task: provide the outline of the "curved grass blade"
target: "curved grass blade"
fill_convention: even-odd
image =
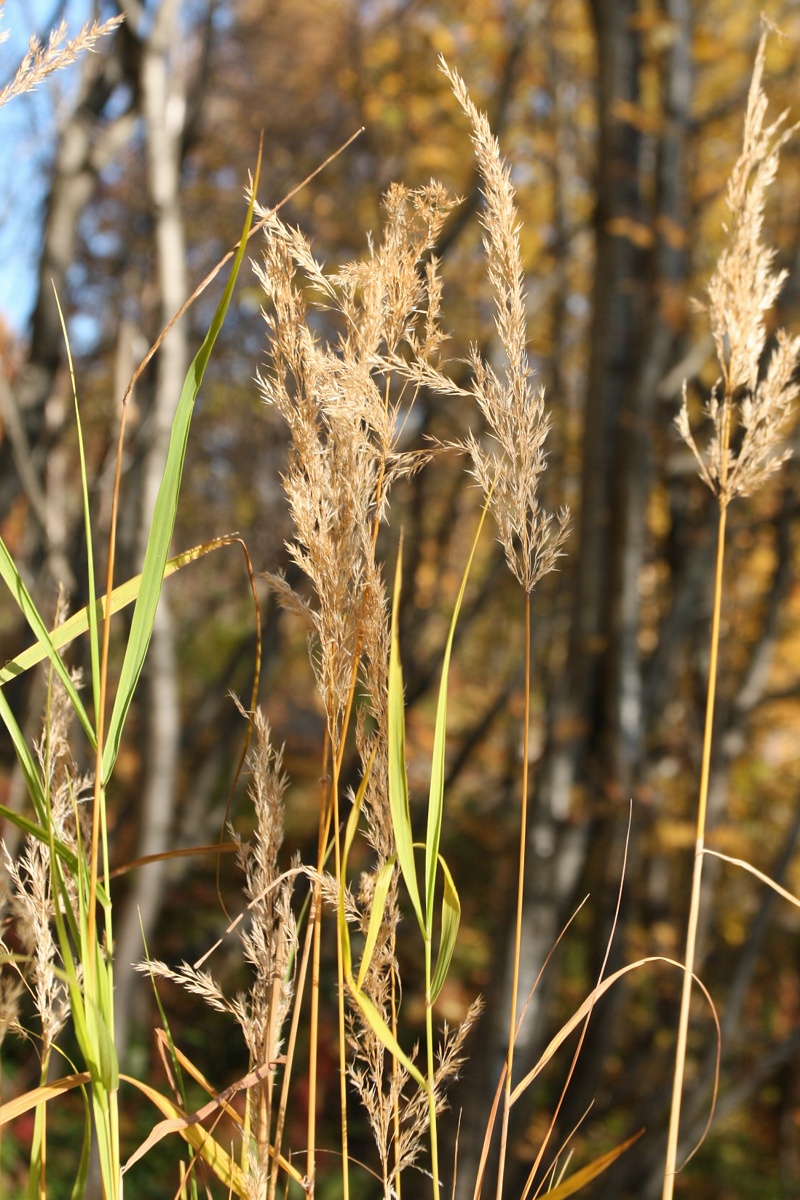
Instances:
[[[416,1082],[420,1088],[427,1092],[427,1082],[419,1070],[401,1048],[396,1038],[376,1007],[363,991],[357,988],[351,974],[348,981],[353,997],[374,1033],[390,1053],[405,1069]]]
[[[41,1103],[45,1103],[91,1081],[91,1076],[87,1071],[68,1075],[35,1088],[5,1103],[0,1106],[0,1126],[5,1124],[23,1115]]]
[[[239,539],[233,534],[218,537],[180,553],[167,561],[163,574],[164,581],[183,567],[216,549],[235,543]],[[60,650],[91,628],[91,623],[88,606],[79,610],[49,633],[49,638],[55,650]],[[7,683],[47,658],[47,648],[37,642],[6,663],[0,671],[0,688]],[[113,616],[137,599],[142,575],[137,575],[114,589],[111,596],[110,612]],[[100,621],[106,617],[106,597],[104,593],[95,603],[96,620]]]
[[[127,1075],[121,1075],[122,1079],[136,1087],[143,1094],[163,1113],[166,1119],[156,1130],[169,1123],[171,1129],[177,1132],[208,1165],[229,1193],[245,1199],[247,1193],[247,1178],[230,1153],[223,1148],[206,1129],[196,1123],[187,1123],[187,1118],[172,1102],[148,1084]],[[145,1153],[146,1149],[140,1146],[123,1167],[123,1174]]]
[[[566,1200],[600,1175],[609,1167],[632,1145],[642,1136],[645,1130],[642,1129],[609,1151],[594,1160],[546,1193],[548,1200]]]
[[[108,781],[118,754],[123,727],[142,668],[151,637],[174,525],[190,426],[196,400],[208,362],[225,317],[245,251],[258,182],[257,167],[242,237],[226,287],[206,336],[187,373],[173,422],[166,463],[153,514],[140,583],[114,705],[109,723],[107,740],[103,749],[101,780],[104,785]]]
[[[87,609],[89,626],[92,687],[92,693],[95,713],[99,712],[100,698],[100,654],[101,650],[97,619],[93,543],[89,502],[89,490],[82,425],[78,400],[73,360],[66,324],[57,291],[53,282],[53,289],[64,339],[72,390],[78,443],[87,563],[86,571],[89,602]]]
[[[33,632],[42,651],[41,658],[49,658],[64,687],[69,699],[93,749],[96,749],[96,735],[67,668],[53,643],[47,627],[26,587],[11,555],[1,537],[0,540],[0,574]]]
[[[447,977],[457,938],[461,914],[460,900],[450,871],[444,859],[439,855],[439,861],[442,871],[444,884],[441,934],[438,955],[431,986],[430,1004],[433,1004],[437,998]]]
[[[361,988],[374,952],[384,915],[388,895],[394,871],[396,857],[392,856],[383,865],[377,874],[367,935],[363,952],[356,987]]]
[[[436,874],[443,815],[447,721],[448,684],[450,663],[455,631],[472,565],[491,496],[491,491],[483,507],[453,611],[443,661],[436,715],[434,742],[432,757],[425,850],[425,882],[426,928],[429,937],[432,930],[435,900]]]
[[[48,812],[47,801],[36,762],[28,746],[5,696],[0,689],[0,714],[11,738],[19,765],[25,779],[26,785],[40,828],[44,831],[48,823]],[[47,840],[47,834],[42,840]]]
[[[46,844],[50,843],[48,831],[42,826],[37,824],[5,806],[0,804],[0,818],[16,826],[22,832]],[[77,871],[77,856],[61,841],[54,839],[53,844],[55,852],[64,864],[74,875]],[[105,907],[108,903],[108,896],[103,886],[98,884],[98,901]],[[196,852],[192,847],[185,850],[173,851],[172,855],[187,856]],[[201,851],[216,851],[227,847],[220,848],[215,847],[200,847]]]
[[[145,1140],[130,1157],[123,1168],[125,1173],[158,1142],[171,1133],[179,1133],[211,1167],[221,1182],[243,1197],[250,1193],[239,1189],[247,1184],[246,1177],[234,1160],[198,1122],[223,1111],[240,1122],[236,1113],[229,1103],[235,1094],[262,1082],[268,1073],[276,1067],[274,1062],[254,1069],[193,1113],[185,1114],[173,1103],[148,1085],[127,1076],[121,1076],[143,1092],[165,1115],[166,1119],[155,1126]],[[296,1181],[302,1184],[302,1176],[283,1156],[279,1156],[279,1166]]]
[[[602,980],[592,991],[579,1007],[553,1037],[541,1055],[537,1063],[514,1088],[510,1097],[510,1102],[513,1106],[551,1059],[569,1035],[583,1020],[600,998],[622,978],[630,972],[652,963],[660,963],[674,967],[681,971],[686,969],[684,964],[665,956],[657,955],[644,957],[624,966]],[[718,1016],[712,998],[702,981],[694,974],[694,981],[703,993],[710,1007],[717,1031],[717,1075],[718,1077],[721,1048],[721,1036]],[[716,1100],[716,1088],[715,1086],[714,1104]]]
[[[402,577],[402,542],[398,554],[392,611],[390,658],[388,678],[388,782],[390,807],[398,861],[423,937],[425,928],[415,868],[405,751],[405,722],[403,680],[399,649],[398,619]]]

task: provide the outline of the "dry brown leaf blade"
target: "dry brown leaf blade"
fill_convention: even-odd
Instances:
[[[124,1174],[156,1144],[171,1133],[181,1132],[190,1126],[198,1124],[227,1106],[234,1095],[263,1081],[277,1067],[278,1061],[263,1064],[232,1084],[200,1108],[189,1114],[181,1114],[175,1105],[161,1097],[165,1104],[175,1111],[176,1115],[159,1122],[140,1146],[128,1159],[123,1169]],[[152,1095],[152,1089],[148,1089],[148,1095]],[[142,1085],[137,1081],[137,1088]],[[283,1164],[288,1168],[289,1164]]]
[[[547,1200],[565,1200],[576,1193],[604,1172],[629,1148],[643,1135],[645,1129],[642,1129],[609,1151],[600,1156],[576,1172],[547,1193]]]

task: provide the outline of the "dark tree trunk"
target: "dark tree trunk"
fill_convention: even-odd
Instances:
[[[600,970],[618,890],[628,813],[643,756],[643,662],[639,646],[641,569],[648,550],[647,500],[652,481],[652,424],[659,388],[672,363],[681,329],[685,249],[685,149],[690,91],[689,66],[690,30],[688,4],[675,0],[667,13],[676,34],[661,67],[663,121],[655,134],[644,121],[639,93],[643,51],[633,0],[593,0],[591,8],[597,47],[598,148],[595,225],[596,263],[577,534],[569,548],[574,590],[568,662],[550,704],[551,724],[531,809],[522,952],[520,1000],[523,1004],[576,899],[591,887],[594,931],[590,970]],[[475,1144],[505,1058],[510,970],[490,999],[486,1036],[480,1052],[481,1081],[466,1097],[464,1123],[475,1132]],[[548,1003],[556,970],[551,967],[535,991],[515,1051],[514,1078],[520,1080],[536,1061],[548,1032]],[[564,1125],[591,1099],[593,1080],[614,1033],[613,1011],[605,1004],[601,1035],[588,1040],[581,1060],[580,1081]],[[529,1169],[513,1157],[507,1168],[507,1195],[520,1195]],[[519,1137],[524,1129],[525,1113],[521,1110],[511,1129]]]

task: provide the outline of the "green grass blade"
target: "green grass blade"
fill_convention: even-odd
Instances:
[[[142,668],[151,637],[174,525],[189,432],[196,398],[214,345],[223,323],[245,251],[255,198],[257,176],[252,191],[243,233],[227,285],[205,338],[187,373],[173,422],[166,464],[155,505],[136,604],[103,754],[101,775],[103,784],[109,779],[118,754],[123,727]]]
[[[73,873],[77,871],[77,857],[60,839],[56,838],[50,826],[48,802],[35,758],[25,740],[4,693],[0,689],[0,716],[9,733],[36,817],[35,822],[0,804],[0,815],[28,835],[36,838],[50,847],[52,853]],[[102,904],[108,904],[108,895],[104,888],[98,885],[98,898]]]
[[[55,650],[60,650],[88,630],[93,624],[86,606],[76,612],[48,635]],[[44,660],[47,656],[47,649],[37,642],[8,662],[0,671],[0,687]],[[185,566],[212,551],[232,543],[235,539],[228,535],[223,535],[184,551],[168,560],[164,572],[164,580]],[[141,575],[137,575],[114,589],[111,596],[110,613],[114,615],[135,601],[140,589]],[[102,595],[95,601],[95,621],[99,622],[106,616],[106,596]]]
[[[447,977],[457,938],[461,914],[460,900],[450,871],[445,861],[440,857],[439,861],[441,866],[444,884],[441,931],[440,942],[436,965],[431,986],[430,1004],[433,1004],[437,998]]]
[[[352,977],[349,981],[353,996],[367,1022],[375,1034],[382,1043],[423,1090],[427,1090],[427,1084],[422,1074],[402,1049],[387,1023],[371,1000],[360,990],[354,987]]]
[[[85,1087],[81,1087],[81,1092],[84,1103],[84,1128],[80,1160],[76,1180],[71,1193],[70,1200],[84,1200],[86,1193],[89,1169],[92,1134],[91,1109]]]
[[[88,902],[90,894],[89,866],[85,855],[78,825],[78,842],[76,891],[78,902],[77,933],[75,937],[79,962],[83,964],[88,963],[91,953],[95,958],[95,974],[92,984],[86,972],[79,984],[81,999],[81,1026],[76,1025],[76,1033],[85,1061],[91,1072],[96,1121],[99,1121],[99,1110],[103,1110],[104,1124],[107,1119],[107,1096],[119,1086],[118,1062],[113,1039],[113,978],[112,963],[105,955],[100,945],[90,947],[90,924],[88,918]],[[67,916],[71,916],[71,907],[65,907]],[[71,954],[68,965],[74,970]],[[65,905],[69,901],[64,888]]]
[[[48,812],[45,792],[40,778],[37,764],[28,746],[5,696],[0,689],[0,715],[10,735],[19,764],[24,776],[28,792],[40,827],[46,829],[48,821]]]
[[[431,935],[434,911],[436,878],[443,814],[447,720],[448,681],[452,649],[456,627],[473,561],[489,503],[488,499],[484,505],[461,582],[460,588],[452,616],[443,661],[436,715],[434,743],[432,758],[425,851],[425,892],[427,937]]]
[[[75,1036],[92,1080],[97,1077],[96,1064],[92,1061],[93,1055],[87,1025],[82,987],[78,977],[74,959],[73,941],[68,933],[65,921],[65,912],[72,914],[70,901],[60,869],[58,859],[53,855],[51,859],[51,890],[54,898],[53,911],[59,947],[64,967],[64,974],[70,997],[71,1014]]]
[[[353,803],[348,819],[342,853],[342,877],[346,877],[346,868],[349,855],[357,830],[360,813],[374,762],[378,746],[378,741],[376,737],[368,762]]]
[[[46,844],[50,844],[50,837],[47,829],[3,805],[0,805],[0,818],[14,825],[24,833]],[[77,869],[77,857],[63,842],[53,838],[53,845],[57,856],[71,872],[75,873]],[[105,907],[109,902],[109,897],[102,885],[98,885],[98,902]]]
[[[45,828],[8,808],[0,804],[0,818],[14,825],[25,834],[42,842],[48,842],[48,834]],[[68,852],[66,862],[73,868],[75,863],[75,856]]]
[[[374,952],[384,915],[389,890],[394,872],[395,862],[395,857],[393,856],[383,864],[378,873],[376,879],[368,929],[357,981],[357,988],[361,989]]]
[[[402,575],[401,551],[399,551],[396,571],[393,604],[389,671],[388,676],[388,782],[390,807],[398,860],[408,893],[423,935],[425,930],[415,867],[405,751],[405,719],[403,681],[399,650],[398,620]]]
[[[46,625],[34,603],[4,542],[0,537],[0,574],[32,630],[42,650],[42,658],[49,658],[65,689],[75,712],[81,723],[93,749],[96,748],[96,735],[68,671],[53,643]]]
[[[29,1161],[27,1186],[25,1194],[25,1200],[41,1200],[42,1188],[42,1146],[45,1135],[45,1122],[46,1110],[44,1102],[40,1102],[36,1107],[34,1115],[34,1124]]]
[[[87,581],[89,602],[87,610],[89,620],[92,691],[95,714],[99,711],[100,697],[100,663],[101,649],[97,622],[93,543],[89,502],[89,491],[83,434],[72,355],[66,325],[57,292],[54,284],[53,288],[64,338],[72,389],[78,442],[87,562]]]
[[[107,1091],[117,1091],[119,1084],[119,1067],[117,1053],[113,1038],[113,974],[110,961],[100,952],[97,959],[97,986],[96,1007],[93,1012],[93,1022],[96,1032],[95,1039],[101,1082]]]

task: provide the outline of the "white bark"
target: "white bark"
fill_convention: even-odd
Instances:
[[[188,294],[184,231],[180,197],[182,145],[185,119],[185,87],[174,49],[181,43],[177,0],[164,0],[157,14],[156,23],[144,49],[141,76],[141,97],[147,143],[147,182],[155,220],[157,276],[160,299],[160,324],[166,324]],[[173,623],[166,592],[161,595],[143,681],[146,728],[145,767],[137,857],[162,853],[169,848],[174,821],[180,730],[180,713]],[[143,556],[156,497],[163,472],[174,414],[188,365],[186,326],[178,321],[156,356],[156,377],[152,406],[147,418],[149,441],[143,475],[140,552]],[[130,987],[130,966],[143,957],[142,930],[148,942],[162,905],[167,865],[164,861],[138,869],[117,933],[115,954],[116,974],[115,1039],[121,1056],[128,1042],[135,989]]]

